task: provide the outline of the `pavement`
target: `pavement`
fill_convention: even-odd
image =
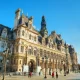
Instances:
[[[58,79],[55,78],[57,77],[51,78],[53,77],[49,75],[48,74],[46,79],[44,79],[44,75],[42,76],[34,76],[34,75],[30,78],[27,77],[29,76],[13,76],[9,77],[11,76],[7,76],[6,75],[5,80],[76,80],[80,80],[80,73],[71,73],[73,74],[69,74],[65,76],[64,75],[60,75],[59,74]],[[0,76],[0,80],[2,80],[2,76]]]

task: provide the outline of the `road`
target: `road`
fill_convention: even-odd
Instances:
[[[75,73],[77,74],[73,74],[73,75],[68,77],[67,80],[80,80],[80,73]]]
[[[7,76],[6,75],[5,80],[80,80],[80,73],[71,73],[73,74],[69,74],[65,76],[63,75],[59,75],[58,79],[55,78],[57,77],[52,78],[51,76],[47,75],[47,79],[44,79],[44,76],[33,76],[30,78],[29,78],[26,76],[13,76],[9,77],[11,76]],[[2,76],[1,75],[0,80],[2,80]]]

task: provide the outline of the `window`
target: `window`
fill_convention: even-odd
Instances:
[[[5,41],[3,41],[1,47],[4,48],[5,46]]]
[[[20,63],[21,65],[21,61],[20,59]]]
[[[21,46],[21,52],[24,52],[24,46]]]
[[[36,56],[36,52],[37,53],[35,49],[34,51],[34,55]]]
[[[2,37],[6,38],[7,36],[7,29],[5,27],[2,32]]]
[[[40,55],[42,58],[42,50],[40,50]]]
[[[0,72],[2,68],[0,66]]]
[[[20,30],[18,30],[18,37],[20,34]]]
[[[21,69],[18,70],[21,71]]]
[[[30,33],[29,38],[31,41],[31,35]]]
[[[16,52],[18,52],[18,46],[16,46]]]
[[[30,48],[29,51],[30,56],[32,52]]]
[[[2,60],[0,60],[0,63],[2,63]]]
[[[34,38],[34,41],[36,41],[36,35]]]
[[[24,44],[24,42],[20,42],[23,44]]]
[[[26,32],[26,36],[27,38],[27,34]]]
[[[15,58],[13,63],[15,64]]]
[[[24,36],[24,29],[22,32],[22,36]]]

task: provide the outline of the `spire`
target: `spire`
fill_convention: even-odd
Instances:
[[[46,17],[42,16],[41,27],[41,29],[45,28],[46,30],[46,23],[45,18]]]
[[[40,32],[43,38],[44,36],[45,38],[48,36],[48,32],[46,27],[46,23],[45,16],[42,16],[41,24],[41,28]]]

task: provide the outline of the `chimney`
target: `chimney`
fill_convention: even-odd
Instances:
[[[20,13],[21,9],[17,9],[15,13],[15,20],[14,25],[14,29],[16,29],[18,25],[20,17]]]
[[[16,15],[15,18],[19,19],[20,17],[20,13],[21,9],[20,8],[16,10],[15,15]]]

